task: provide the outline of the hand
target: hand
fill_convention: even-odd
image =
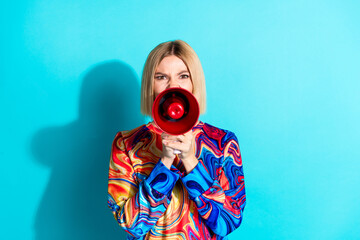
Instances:
[[[178,154],[179,158],[181,159],[183,163],[187,173],[188,173],[198,164],[198,160],[195,156],[195,137],[192,131],[190,131],[182,135],[171,135],[164,133],[160,136],[162,136],[163,149],[162,160],[165,166],[169,167],[169,170],[175,158],[174,150],[179,150],[181,153]]]

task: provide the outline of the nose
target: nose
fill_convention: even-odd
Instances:
[[[167,88],[173,88],[180,87],[179,83],[175,80],[173,79],[171,79],[168,84]]]

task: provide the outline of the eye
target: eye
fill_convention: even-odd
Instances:
[[[166,76],[162,75],[156,75],[154,78],[157,80],[165,80],[166,78]]]
[[[180,74],[180,79],[188,79],[190,77],[189,74],[182,74],[181,76]]]

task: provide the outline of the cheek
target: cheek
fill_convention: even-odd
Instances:
[[[193,93],[193,84],[191,80],[190,80],[187,87],[186,86],[186,90],[188,90],[188,91]]]
[[[154,82],[153,88],[154,90],[154,94],[155,98],[156,98],[158,94],[162,92],[164,89],[165,91],[165,87],[158,83]]]

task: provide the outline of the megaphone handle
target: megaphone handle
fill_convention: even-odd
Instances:
[[[180,150],[174,149],[173,153],[176,154],[180,154],[182,152]]]

